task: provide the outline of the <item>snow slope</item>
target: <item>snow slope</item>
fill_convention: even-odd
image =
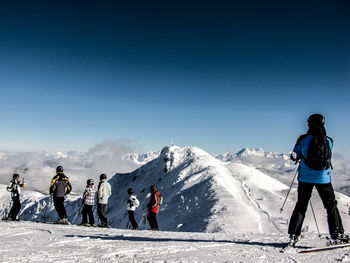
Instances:
[[[117,174],[109,180],[112,186],[112,196],[107,207],[107,211],[111,226],[124,229],[128,221],[126,211],[127,189],[131,187],[135,189],[141,204],[135,214],[138,221],[142,219],[148,200],[148,190],[150,185],[156,184],[164,198],[158,218],[161,230],[174,231],[236,233],[286,233],[289,218],[295,203],[296,191],[294,187],[286,204],[284,212],[280,214],[280,208],[287,192],[288,186],[251,166],[236,162],[223,162],[200,149],[196,147],[164,147],[159,156],[131,173]],[[34,196],[24,191],[24,201],[21,216],[21,220],[38,221],[52,221],[58,218],[48,197]],[[317,216],[321,232],[327,233],[326,215],[321,202],[316,194],[312,200]],[[68,217],[71,222],[81,206],[81,199],[79,195],[69,195],[66,204]],[[337,193],[340,211],[342,212],[345,228],[349,230],[350,220],[347,214],[350,202],[350,197]],[[304,230],[309,232],[316,231],[315,224],[309,210],[304,225]],[[0,211],[4,211],[8,201],[1,203]],[[75,222],[75,224],[81,221],[80,213]],[[143,230],[148,226],[141,225]]]
[[[92,228],[35,223],[31,222],[2,222],[0,224],[0,262],[33,262],[37,263],[64,262],[101,262],[106,263],[115,262],[252,262],[348,262],[350,253],[349,249],[343,249],[311,254],[287,254],[279,252],[286,240],[286,236],[282,234],[257,234],[247,233],[241,234],[205,233],[135,231],[129,230]],[[325,239],[320,240],[316,235],[306,235],[300,242],[298,249],[324,246]]]
[[[255,168],[284,183],[289,185],[294,175],[296,168],[296,166],[294,162],[290,160],[289,154],[273,152],[266,152],[262,149],[251,149],[245,148],[236,153],[231,152],[218,155],[217,158],[222,161],[225,162],[241,163]],[[334,154],[332,158],[332,164],[334,169],[332,171],[332,182],[335,190],[347,195],[350,195],[350,163],[344,160],[341,155]]]
[[[156,152],[152,151],[154,152],[149,152],[142,154],[132,153],[126,154],[121,158],[124,160],[126,160],[131,161],[140,166],[145,164],[155,159],[159,156],[160,152]]]

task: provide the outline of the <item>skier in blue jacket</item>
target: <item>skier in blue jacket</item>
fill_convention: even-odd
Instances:
[[[333,188],[331,181],[331,150],[333,146],[333,142],[331,138],[327,136],[326,130],[324,126],[325,122],[325,118],[320,114],[313,114],[308,119],[308,130],[307,134],[301,135],[298,140],[293,150],[296,156],[291,155],[292,160],[298,162],[300,160],[298,182],[298,199],[290,220],[288,231],[290,238],[290,242],[293,246],[297,242],[300,235],[302,226],[309,201],[311,197],[313,188],[315,186],[326,210],[327,210],[327,215],[329,230],[332,239],[336,241],[342,240],[344,231],[342,222],[337,205]]]

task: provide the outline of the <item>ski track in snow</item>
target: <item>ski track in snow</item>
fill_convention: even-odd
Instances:
[[[0,262],[118,262],[308,262],[348,262],[350,249],[343,249],[311,254],[288,254],[280,252],[286,239],[285,235],[279,234],[255,234],[249,233],[245,234],[173,232],[133,231],[129,230],[90,228],[71,225],[67,226],[29,222],[2,222],[0,224],[1,237],[0,235]],[[297,249],[321,246],[325,243],[315,235],[310,234],[300,241]]]
[[[250,188],[246,183],[239,175],[240,174],[235,174],[235,172],[231,170],[231,169],[228,164],[227,167],[227,168],[235,179],[239,180],[241,183],[242,188],[249,202],[251,202],[252,206],[256,208],[260,213],[260,217],[261,219],[261,213],[265,215],[274,227],[279,233],[283,233],[283,232],[275,221],[269,213],[260,206],[260,205],[254,198],[250,193]],[[263,233],[262,223],[261,220],[259,220],[259,228],[261,233]]]

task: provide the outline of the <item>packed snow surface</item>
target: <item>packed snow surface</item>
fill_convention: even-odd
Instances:
[[[279,252],[287,240],[284,234],[267,234],[237,233],[233,234],[221,233],[195,233],[187,232],[139,231],[82,227],[71,225],[67,226],[27,222],[0,222],[0,262],[34,262],[38,263],[57,262],[143,262],[320,262],[348,262],[350,252],[346,249],[341,249],[310,254],[288,254]],[[297,250],[313,247],[319,247],[325,245],[325,239],[320,239],[315,235],[306,235],[299,243]]]

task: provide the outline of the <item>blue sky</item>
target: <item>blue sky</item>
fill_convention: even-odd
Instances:
[[[39,2],[24,3],[3,0],[0,5],[0,123],[1,131],[0,150],[37,150],[58,151],[73,150],[84,151],[104,139],[128,138],[144,146],[143,150],[159,150],[173,138],[177,145],[196,145],[213,154],[238,150],[244,146],[282,152],[291,150],[299,134],[306,132],[306,119],[311,113],[319,112],[326,116],[328,134],[335,139],[335,152],[350,156],[349,122],[350,76],[350,19],[348,15],[350,4],[345,1],[327,1],[314,3],[243,1],[165,2],[133,3],[88,1],[71,3],[62,1],[58,4]]]

